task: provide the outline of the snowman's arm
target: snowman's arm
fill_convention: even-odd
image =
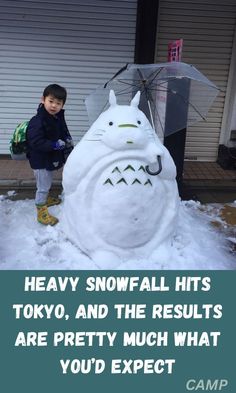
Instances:
[[[91,152],[88,145],[82,141],[76,145],[72,152],[69,156],[64,167],[63,171],[62,182],[63,188],[66,193],[73,193],[82,179],[86,174],[91,166],[92,165]]]
[[[62,181],[64,191],[68,194],[73,193],[76,189],[78,185],[88,173],[97,163],[99,159],[107,154],[107,148],[104,148],[104,144],[99,144],[99,148],[96,146],[98,145],[85,140],[81,140],[79,144],[77,145],[69,156],[63,170],[63,183]]]

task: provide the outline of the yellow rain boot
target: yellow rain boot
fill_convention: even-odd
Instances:
[[[54,197],[48,196],[46,203],[47,207],[53,206],[55,205],[59,205],[61,203],[61,199],[60,199],[56,197]]]
[[[37,208],[37,218],[38,222],[44,225],[49,225],[53,226],[58,223],[59,220],[55,217],[49,214],[48,210],[47,205],[38,205]]]

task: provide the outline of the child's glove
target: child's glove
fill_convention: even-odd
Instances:
[[[52,146],[53,150],[62,150],[64,149],[66,144],[63,140],[60,139],[54,142],[52,142]]]
[[[68,137],[66,140],[66,148],[70,148],[75,146],[74,145],[72,138]]]

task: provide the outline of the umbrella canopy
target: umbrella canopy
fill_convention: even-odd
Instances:
[[[219,89],[199,71],[194,66],[180,62],[167,62],[169,63],[151,64],[128,64],[122,68],[107,82],[104,85],[99,87],[85,99],[85,103],[87,110],[90,123],[94,122],[101,112],[105,111],[109,106],[109,91],[114,90],[120,104],[127,104],[139,90],[141,92],[140,109],[144,112],[159,135],[170,135],[200,120],[205,120],[208,112],[219,91]]]

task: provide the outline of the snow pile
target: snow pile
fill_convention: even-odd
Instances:
[[[66,237],[61,221],[54,227],[45,227],[36,222],[36,212],[33,200],[13,201],[6,197],[0,195],[0,269],[44,269],[84,269],[88,270],[95,269],[155,269],[191,269],[236,269],[235,255],[230,254],[228,245],[226,240],[222,235],[209,221],[219,218],[214,216],[215,209],[202,210],[199,202],[181,202],[177,222],[177,228],[172,247],[168,251],[159,249],[159,254],[152,260],[146,261],[144,257],[115,262],[111,260],[98,265],[94,262]],[[62,218],[62,205],[50,207],[50,212],[60,219]]]
[[[178,211],[179,199],[176,181],[176,171],[174,163],[168,151],[160,141],[150,123],[142,111],[138,110],[140,91],[136,94],[129,105],[118,105],[113,91],[110,91],[110,108],[102,113],[75,148],[69,157],[63,171],[63,187],[65,195],[64,212],[64,228],[69,238],[98,264],[112,261],[118,264],[131,258],[154,259],[160,248],[168,252],[175,230]]]

